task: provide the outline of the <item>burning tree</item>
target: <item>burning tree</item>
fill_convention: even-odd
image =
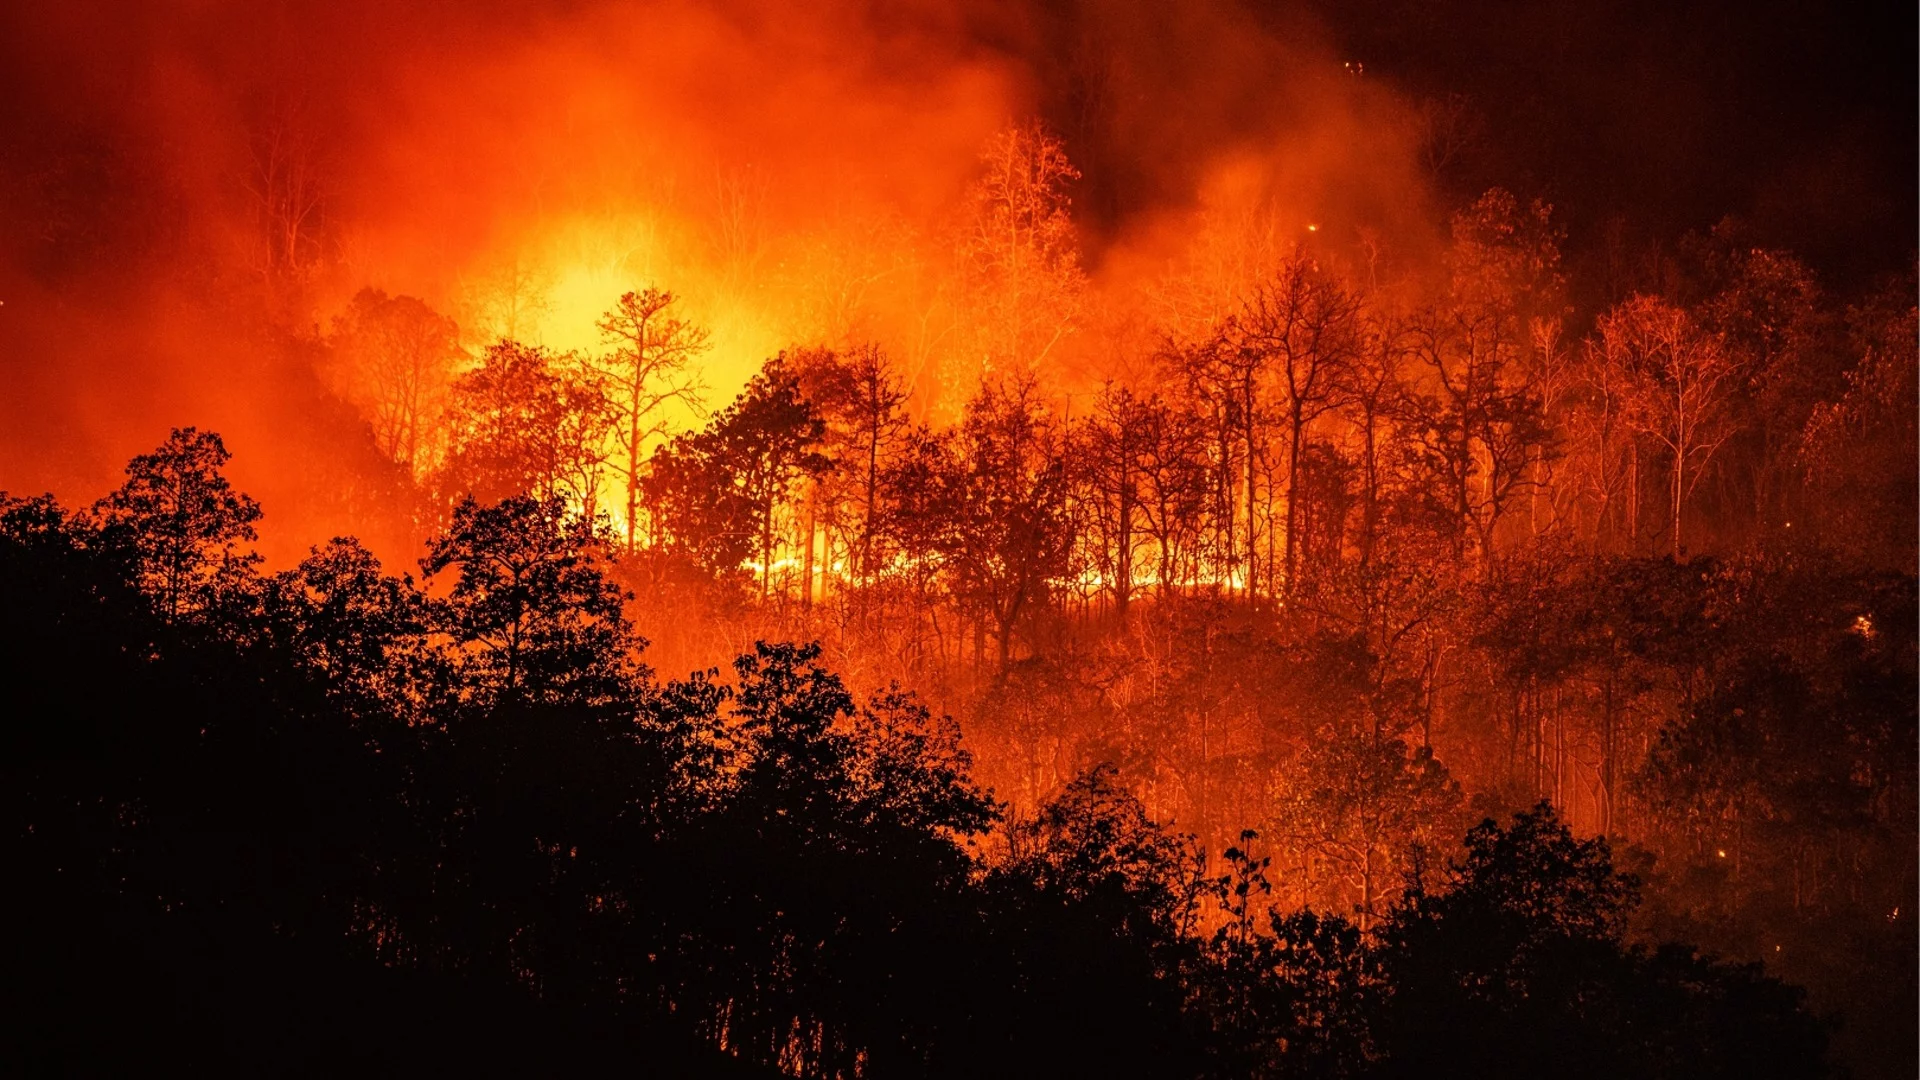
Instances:
[[[614,347],[610,354],[585,360],[586,366],[602,378],[618,451],[612,462],[625,487],[625,538],[628,551],[634,550],[648,444],[668,430],[667,406],[671,403],[698,410],[700,381],[686,366],[709,348],[707,330],[669,313],[677,298],[671,293],[650,286],[639,293],[623,293],[613,310],[605,313],[597,324],[604,341]]]
[[[1457,523],[1456,551],[1463,556],[1470,540],[1480,559],[1482,576],[1490,574],[1502,521],[1522,495],[1531,492],[1553,441],[1541,393],[1538,353],[1554,337],[1560,316],[1559,231],[1551,221],[1551,208],[1537,201],[1524,208],[1507,192],[1494,190],[1455,217],[1449,259],[1451,282],[1446,302],[1424,310],[1414,322],[1414,355],[1427,371],[1429,388],[1412,399],[1414,417],[1429,467],[1431,489]]]
[[[456,363],[462,356],[457,325],[412,296],[389,296],[384,290],[362,289],[335,323],[330,342],[347,369],[348,396],[370,421],[378,450],[417,476],[423,473],[434,448]]]
[[[973,214],[961,244],[965,299],[963,316],[978,366],[963,375],[991,372],[1021,376],[1035,373],[1079,323],[1085,285],[1070,210],[1069,186],[1080,177],[1059,139],[1035,123],[1005,130],[992,138],[981,156],[983,174],[973,189]]]
[[[1736,372],[1721,339],[1702,330],[1683,310],[1653,297],[1636,296],[1609,313],[1601,322],[1601,340],[1618,351],[1628,370],[1633,406],[1628,415],[1639,433],[1666,452],[1671,550],[1677,559],[1683,552],[1682,511],[1712,458],[1731,433],[1729,409]]]
[[[911,422],[905,410],[907,392],[889,357],[879,347],[867,344],[842,355],[824,351],[797,352],[791,365],[804,397],[814,406],[824,424],[823,451],[835,467],[820,476],[809,506],[807,561],[812,564],[813,516],[823,514],[830,528],[841,532],[848,578],[859,586],[871,585],[883,564],[882,498],[885,475],[908,442]]]
[[[530,493],[541,499],[565,498],[591,517],[595,515],[612,414],[603,389],[594,378],[579,375],[570,357],[557,357],[543,348],[504,340],[485,350],[480,366],[460,377],[452,389],[451,446],[442,481],[449,495],[493,500]]]
[[[1274,277],[1256,287],[1231,329],[1235,350],[1244,357],[1248,417],[1257,415],[1252,399],[1263,377],[1272,380],[1286,429],[1286,482],[1283,534],[1284,558],[1279,593],[1291,597],[1298,574],[1303,452],[1308,443],[1310,426],[1335,407],[1357,344],[1358,301],[1332,276],[1298,252],[1283,262]],[[1250,511],[1254,501],[1253,430],[1249,424],[1247,495]],[[1250,565],[1255,556],[1255,532],[1249,527],[1248,550]]]
[[[782,538],[780,514],[800,478],[821,476],[832,464],[817,448],[825,434],[825,424],[800,391],[799,381],[782,355],[769,360],[736,399],[702,430],[677,437],[654,456],[644,490],[656,516],[657,544],[692,556],[710,574],[735,570],[747,553],[758,554],[761,599],[769,597],[776,553]]]

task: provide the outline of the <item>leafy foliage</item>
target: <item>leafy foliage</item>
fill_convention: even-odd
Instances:
[[[1603,840],[1576,840],[1546,806],[1467,834],[1464,855],[1437,875],[1418,868],[1403,900],[1385,905],[1370,932],[1337,917],[1263,909],[1268,861],[1227,851],[1218,879],[1191,840],[1155,822],[1109,766],[1068,782],[1059,798],[1011,821],[972,776],[953,724],[896,688],[861,703],[821,664],[819,646],[761,643],[730,674],[657,682],[604,568],[603,535],[554,500],[463,502],[423,566],[452,583],[425,593],[348,539],[268,579],[222,545],[228,588],[246,598],[174,621],[159,592],[178,580],[147,569],[182,534],[204,568],[250,503],[216,498],[227,521],[183,531],[173,501],[111,499],[112,516],[68,515],[49,499],[0,502],[3,674],[16,707],[4,732],[8,861],[22,882],[17,916],[46,944],[26,943],[8,965],[6,992],[39,1027],[7,1051],[24,1062],[125,1066],[105,1031],[177,1051],[211,1069],[267,1069],[295,1053],[337,1069],[401,1061],[433,1066],[581,1068],[641,1059],[701,1073],[776,1071],[793,1076],[1071,1072],[1103,1075],[1537,1075],[1542,1068],[1645,1076],[1820,1074],[1822,1036],[1793,991],[1753,970],[1629,944],[1624,936],[1639,886],[1616,873]],[[198,490],[226,492],[214,465],[192,475]]]

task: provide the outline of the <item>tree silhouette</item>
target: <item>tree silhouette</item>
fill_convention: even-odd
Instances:
[[[1619,341],[1626,354],[1634,405],[1627,414],[1640,433],[1666,452],[1668,473],[1669,537],[1674,558],[1684,557],[1682,525],[1684,507],[1709,462],[1730,434],[1727,412],[1733,390],[1734,369],[1721,341],[1701,331],[1682,310],[1645,296],[1632,298],[1604,318],[1602,334]]]
[[[1236,351],[1268,358],[1263,364],[1248,359],[1249,397],[1260,390],[1251,384],[1271,371],[1287,430],[1283,576],[1278,593],[1291,597],[1298,577],[1301,479],[1310,426],[1335,406],[1356,346],[1358,305],[1336,279],[1296,252],[1269,281],[1258,285],[1230,331]],[[1250,509],[1253,501],[1253,479],[1250,471],[1246,487]],[[1255,538],[1249,533],[1249,556]]]
[[[953,594],[992,630],[1000,669],[1003,673],[1012,661],[1013,639],[1022,619],[1045,602],[1052,584],[1062,576],[1071,542],[1065,515],[1067,476],[1061,457],[1063,442],[1057,421],[1043,408],[1031,379],[985,384],[969,404],[958,447],[963,458],[947,462],[937,481],[946,494],[936,511],[952,515],[935,525],[939,552],[944,556]]]
[[[455,646],[459,670],[477,699],[487,703],[524,698],[542,701],[606,702],[620,696],[636,673],[630,654],[642,644],[624,619],[622,591],[607,579],[592,523],[555,500],[520,495],[486,507],[467,499],[455,507],[448,533],[433,540],[421,567],[430,578],[452,567],[459,572],[441,608],[442,625]]]
[[[613,353],[585,361],[604,380],[611,424],[620,449],[615,464],[625,487],[625,539],[629,553],[635,549],[647,444],[665,433],[671,420],[665,411],[672,402],[698,410],[698,376],[687,371],[687,365],[708,348],[708,331],[669,313],[677,298],[673,294],[650,286],[640,292],[627,292],[597,323],[604,342],[613,346]]]
[[[753,552],[756,511],[740,488],[731,463],[718,453],[717,441],[705,431],[677,437],[653,454],[644,488],[652,530],[651,548],[710,577],[734,574]]]
[[[967,327],[973,347],[972,366],[956,374],[964,381],[981,377],[1022,378],[1036,374],[1077,326],[1085,284],[1070,214],[1069,186],[1081,175],[1068,159],[1061,141],[1036,123],[1007,128],[990,139],[981,155],[981,174],[972,191],[973,211],[960,241]]]
[[[463,501],[424,567],[460,577],[423,593],[344,538],[267,580],[240,564],[229,583],[253,600],[196,609],[195,634],[165,633],[164,588],[136,546],[105,541],[125,521],[64,513],[50,500],[0,500],[0,676],[29,722],[6,726],[4,849],[43,942],[16,950],[4,984],[37,1026],[18,1044],[54,1063],[123,1065],[104,1029],[236,1067],[271,1067],[312,1044],[315,1061],[675,1063],[702,1074],[739,1066],[821,1078],[874,1070],[965,1075],[1088,1065],[1105,1075],[1413,1076],[1462,1067],[1479,1075],[1820,1075],[1823,1033],[1792,990],[1750,969],[1626,940],[1639,885],[1614,871],[1605,841],[1576,839],[1547,806],[1468,833],[1461,858],[1440,869],[1410,853],[1411,884],[1368,933],[1338,917],[1276,910],[1249,832],[1212,877],[1194,840],[1158,825],[1110,765],[1079,774],[1030,815],[1010,820],[971,776],[957,727],[896,688],[859,703],[813,645],[762,643],[734,663],[733,677],[654,683],[588,524],[557,501],[515,496],[491,507]],[[1704,763],[1709,729],[1748,722],[1738,709],[1786,696],[1738,684],[1659,760]],[[1824,639],[1833,658],[1894,684],[1911,648],[1841,628]],[[1740,771],[1687,766],[1700,794],[1750,783]],[[1785,620],[1758,610],[1727,626],[1750,637]],[[450,1034],[482,1020],[475,1056]],[[158,993],[176,994],[164,1024],[149,1015]]]
[[[451,498],[470,496],[481,501],[494,501],[517,495],[532,495],[539,499],[566,498],[594,514],[610,419],[606,397],[598,381],[576,376],[545,349],[503,340],[487,348],[478,367],[462,375],[454,385],[451,414],[452,442],[443,481]]]
[[[1444,871],[1444,883],[1421,876],[1381,931],[1381,976],[1391,988],[1373,1033],[1378,1052],[1390,1062],[1384,1075],[1429,1076],[1436,1069],[1462,1069],[1485,1076],[1531,1076],[1546,1068],[1573,1075],[1820,1075],[1825,1033],[1799,1005],[1799,994],[1748,969],[1715,964],[1679,950],[1646,951],[1623,944],[1628,917],[1638,899],[1639,883],[1615,872],[1604,840],[1576,840],[1545,804],[1501,827],[1487,820],[1467,835],[1465,857]],[[1734,1015],[1721,1010],[1729,998],[1744,1002]]]
[[[704,430],[678,437],[656,455],[647,490],[658,516],[666,547],[686,552],[711,573],[731,572],[749,552],[757,555],[761,599],[769,596],[782,529],[779,515],[800,478],[821,476],[832,463],[816,449],[827,431],[813,404],[802,396],[798,378],[781,355],[769,360],[730,406],[715,416]]]
[[[348,396],[368,415],[379,451],[417,477],[424,476],[438,447],[439,430],[457,360],[461,357],[458,325],[411,296],[393,296],[371,288],[356,293],[346,312],[336,320],[329,341],[347,369]]]
[[[835,462],[835,468],[823,477],[825,510],[830,514],[843,509],[853,519],[843,525],[850,580],[870,586],[884,563],[876,542],[882,539],[883,479],[908,441],[910,422],[903,408],[908,397],[888,357],[877,346],[863,346],[844,356],[820,352],[797,355],[791,365],[804,397],[816,407],[825,425],[824,453]]]
[[[803,477],[816,477],[827,471],[832,463],[817,449],[827,430],[815,406],[802,395],[799,380],[782,355],[767,362],[712,427],[719,455],[727,464],[753,517],[753,530],[760,559],[761,598],[767,597],[774,572],[774,557],[780,534],[776,515],[793,494],[793,485]]]
[[[127,481],[95,506],[109,541],[127,545],[137,558],[144,584],[169,623],[204,612],[233,596],[237,581],[259,558],[237,549],[239,544],[257,539],[255,524],[262,515],[257,501],[234,490],[220,471],[232,457],[217,434],[190,427],[174,429],[166,442],[153,452],[134,457],[126,468]]]
[[[377,558],[353,538],[335,538],[312,552],[294,568],[275,575],[267,584],[267,610],[292,652],[317,671],[329,689],[350,699],[360,697],[393,708],[405,681],[410,651],[417,651],[429,627],[430,604],[414,589],[411,579],[386,576]],[[364,703],[347,701],[346,708]]]

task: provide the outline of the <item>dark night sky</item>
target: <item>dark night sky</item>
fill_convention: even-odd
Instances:
[[[1917,229],[1916,5],[1829,5],[1805,0],[1709,0],[1695,4],[1651,0],[1539,0],[1491,3],[1462,0],[1347,0],[1323,6],[1337,36],[1369,69],[1417,94],[1465,93],[1486,120],[1487,137],[1454,182],[1464,188],[1496,183],[1545,194],[1566,214],[1577,242],[1610,216],[1625,215],[1656,238],[1705,227],[1729,212],[1747,219],[1761,241],[1800,251],[1836,285],[1863,284],[1910,261]]]
[[[1365,74],[1419,99],[1463,98],[1479,136],[1443,175],[1446,196],[1458,203],[1495,184],[1550,200],[1568,227],[1574,255],[1594,246],[1610,218],[1625,222],[1629,243],[1661,243],[1735,215],[1748,225],[1755,242],[1796,250],[1842,290],[1865,287],[1910,264],[1920,220],[1916,213],[1920,111],[1916,106],[1916,5],[1829,5],[1789,0],[1310,0],[1306,10],[1287,0],[1254,0],[1260,16],[1283,37],[1304,24],[1324,33],[1341,59],[1364,63]],[[1114,20],[1115,7],[1092,0],[1057,0],[1026,20],[1050,28],[1010,47],[1049,81],[1048,114],[1071,135],[1083,87],[1075,85],[1071,43],[1093,23]],[[1082,157],[1112,157],[1120,169],[1088,169],[1089,208],[1111,216],[1158,195],[1150,177],[1126,175],[1127,149],[1083,145]]]

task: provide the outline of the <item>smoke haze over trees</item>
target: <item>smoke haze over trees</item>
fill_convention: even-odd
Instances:
[[[96,1025],[122,1024],[213,1068],[256,1070],[289,1038],[337,1070],[417,1060],[488,1018],[471,1062],[663,1060],[811,1077],[1033,1071],[1159,1075],[1812,1075],[1911,1076],[1915,1007],[1917,423],[1911,37],[1792,8],[1406,5],[773,5],[705,4],[75,6],[0,14],[0,501],[11,851],[30,872],[22,919],[105,927],[64,975],[57,945],[27,943],[9,993],[44,1023],[20,1053],[124,1069]],[[101,983],[125,984],[96,1022],[79,1017]],[[415,1028],[382,1014],[429,1001]]]

